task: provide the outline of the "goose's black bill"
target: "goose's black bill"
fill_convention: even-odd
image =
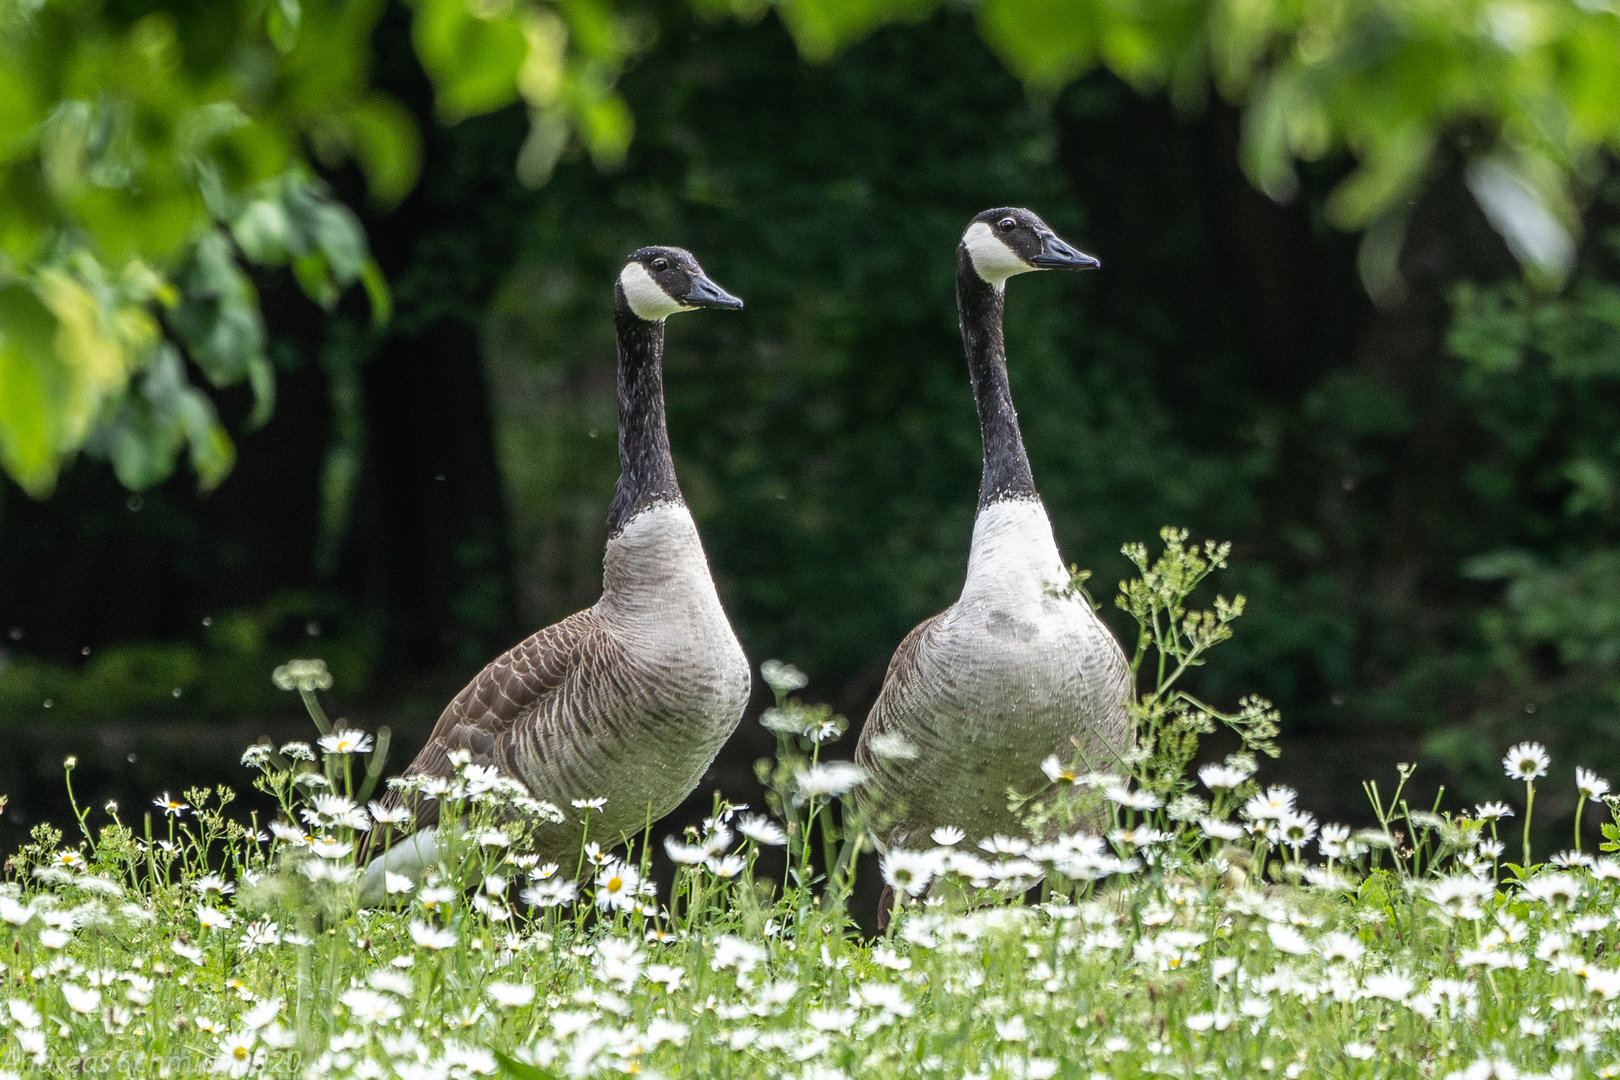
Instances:
[[[710,307],[734,309],[741,309],[744,305],[742,300],[722,289],[704,274],[700,273],[693,276],[689,290],[681,302],[691,307]]]
[[[1042,250],[1031,261],[1034,266],[1044,269],[1093,269],[1101,267],[1099,260],[1074,248],[1053,233],[1046,233],[1042,238]]]

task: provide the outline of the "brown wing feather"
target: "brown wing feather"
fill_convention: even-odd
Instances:
[[[899,644],[889,663],[880,692],[870,712],[860,740],[863,750],[870,737],[885,733],[894,704],[918,679],[920,660],[927,648],[927,642],[944,616],[943,612],[920,623]]]
[[[541,710],[547,698],[556,693],[579,663],[588,643],[600,635],[603,625],[593,610],[587,609],[539,631],[488,664],[445,708],[427,742],[404,775],[453,776],[449,753],[466,749],[475,765],[499,766],[518,726]],[[438,822],[439,807],[435,800],[420,800],[416,807],[415,828],[426,828]],[[390,790],[384,804],[398,805],[403,801],[399,793]]]
[[[889,732],[896,705],[918,678],[919,659],[926,649],[926,642],[945,613],[941,613],[917,625],[898,645],[888,666],[882,686],[859,736],[856,752],[856,762],[872,773],[884,767],[870,751],[870,740]]]

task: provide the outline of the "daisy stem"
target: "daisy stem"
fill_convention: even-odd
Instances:
[[[1533,780],[1526,780],[1527,794],[1522,844],[1523,848],[1522,864],[1527,871],[1531,864],[1531,841],[1530,837],[1532,812],[1534,795],[1534,785]]]
[[[1585,793],[1580,793],[1577,802],[1574,820],[1574,845],[1576,853],[1580,855],[1582,846],[1581,831],[1581,820],[1586,798]]]

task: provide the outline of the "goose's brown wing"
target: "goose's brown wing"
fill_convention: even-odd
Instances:
[[[524,722],[532,722],[549,698],[559,692],[571,672],[579,666],[594,642],[600,641],[604,626],[593,610],[585,610],[537,632],[487,665],[445,708],[424,747],[405,774],[449,776],[455,772],[448,755],[457,750],[467,751],[473,764],[502,767],[515,730]],[[418,800],[414,826],[425,829],[438,821],[439,808],[437,800]],[[397,804],[403,800],[391,790],[386,801]]]

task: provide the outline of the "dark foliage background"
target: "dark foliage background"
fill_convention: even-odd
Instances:
[[[952,599],[964,571],[981,450],[953,312],[951,251],[967,218],[989,205],[1025,204],[1104,264],[1098,274],[1021,277],[1008,292],[1011,380],[1036,476],[1067,558],[1093,570],[1100,599],[1128,569],[1118,549],[1171,523],[1236,545],[1221,589],[1250,599],[1236,639],[1201,676],[1201,692],[1225,703],[1252,691],[1276,700],[1287,723],[1286,755],[1263,774],[1301,784],[1306,805],[1335,817],[1361,815],[1360,781],[1421,759],[1424,791],[1446,782],[1471,801],[1503,790],[1495,758],[1519,737],[1553,744],[1558,768],[1619,766],[1620,557],[1615,500],[1620,309],[1611,197],[1586,207],[1588,239],[1572,287],[1558,296],[1531,291],[1463,185],[1457,148],[1411,214],[1401,255],[1404,296],[1375,308],[1360,283],[1355,239],[1327,224],[1325,196],[1349,165],[1332,157],[1306,169],[1298,196],[1281,205],[1255,191],[1238,167],[1239,115],[1219,102],[1183,112],[1098,73],[1047,100],[1032,100],[959,13],[879,32],[826,64],[807,65],[773,16],[753,26],[706,22],[668,4],[654,9],[656,42],[620,80],[639,130],[622,168],[566,158],[543,189],[521,188],[511,169],[528,124],[518,107],[441,128],[398,8],[377,29],[374,78],[418,115],[426,141],[422,183],[402,205],[365,221],[397,310],[378,330],[358,297],[329,317],[274,271],[260,277],[281,399],[267,428],[240,436],[236,472],[207,497],[183,477],[133,497],[98,463],[79,461],[47,502],[6,486],[0,506],[0,718],[8,748],[0,772],[13,828],[59,811],[60,756],[79,753],[81,796],[136,799],[198,781],[243,781],[235,755],[260,732],[303,734],[295,701],[270,687],[269,669],[293,655],[322,655],[334,668],[336,712],[392,727],[401,766],[461,681],[517,637],[594,601],[616,460],[610,282],[627,250],[651,242],[686,245],[748,308],[676,321],[665,374],[677,467],[745,650],[803,666],[815,695],[860,719],[899,637]],[[766,741],[749,716],[712,780],[745,797]],[[250,401],[223,397],[227,426],[241,433]],[[1552,816],[1574,809],[1558,775],[1545,796]],[[362,204],[359,174],[331,174],[336,192]]]

